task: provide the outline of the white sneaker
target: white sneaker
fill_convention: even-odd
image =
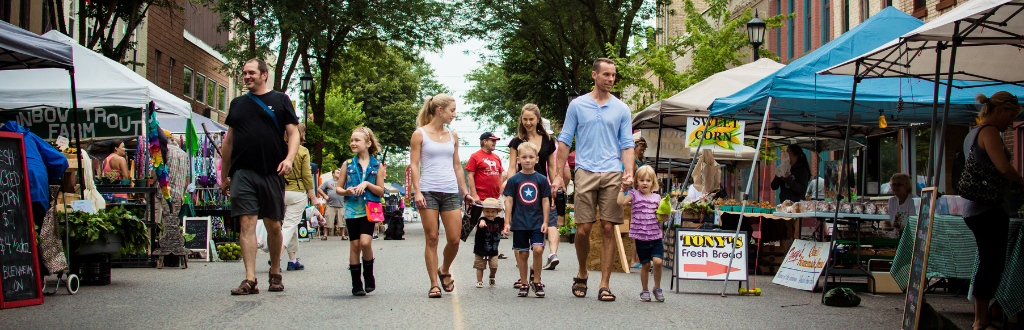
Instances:
[[[483,282],[477,282],[476,288],[483,288],[484,286]]]

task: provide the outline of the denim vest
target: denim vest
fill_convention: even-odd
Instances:
[[[366,179],[372,184],[376,184],[376,180],[380,164],[378,160],[371,156],[370,161],[365,173],[362,173],[358,158],[358,156],[348,160],[346,165],[347,175],[345,189],[354,187],[360,184]],[[346,203],[365,204],[366,201],[375,202],[381,202],[381,197],[374,194],[368,189],[360,196],[344,196]],[[361,173],[364,177],[359,177]]]

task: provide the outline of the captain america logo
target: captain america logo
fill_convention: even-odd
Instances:
[[[522,203],[527,205],[531,205],[537,202],[539,198],[538,188],[536,183],[527,181],[520,184],[519,187],[519,198]]]

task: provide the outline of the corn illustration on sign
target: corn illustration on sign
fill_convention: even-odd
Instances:
[[[696,147],[701,144],[703,139],[703,148],[710,147],[714,149],[733,150],[737,150],[742,149],[745,125],[742,121],[702,117],[690,117],[687,123],[686,143],[687,147]]]

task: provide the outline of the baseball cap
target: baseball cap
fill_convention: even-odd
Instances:
[[[554,134],[554,133],[551,129],[551,121],[545,118],[542,118],[542,125],[544,129],[549,135]]]
[[[497,137],[491,132],[485,132],[480,136],[480,140],[491,139],[495,140],[499,140],[501,139]]]

